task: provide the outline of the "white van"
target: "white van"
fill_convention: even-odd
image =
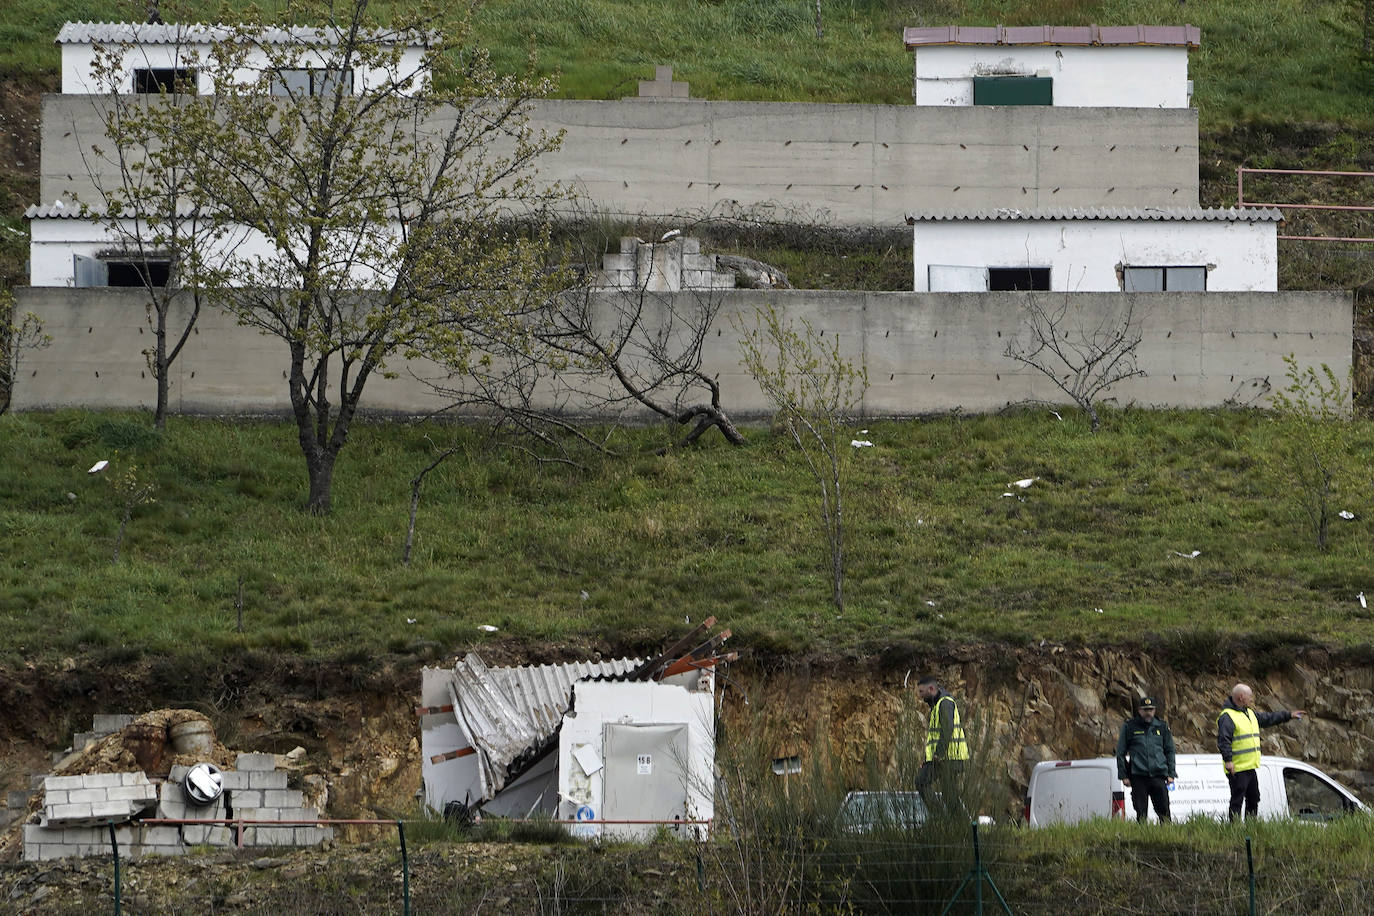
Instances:
[[[1092,817],[1135,818],[1128,801],[1129,791],[1116,776],[1116,759],[1109,757],[1094,759],[1038,762],[1032,772],[1025,802],[1025,822],[1031,826],[1078,822]],[[1346,787],[1307,763],[1286,757],[1263,755],[1259,767],[1260,817],[1269,818],[1293,817],[1305,820],[1326,821],[1345,813],[1369,810]],[[1170,792],[1170,814],[1178,822],[1197,814],[1223,819],[1227,816],[1230,793],[1220,754],[1185,754],[1176,756],[1178,777]],[[1148,818],[1155,819],[1152,807]]]

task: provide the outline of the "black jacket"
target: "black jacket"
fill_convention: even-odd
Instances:
[[[1231,717],[1220,713],[1218,719],[1218,728],[1217,745],[1223,761],[1230,761],[1232,757],[1232,743],[1234,736],[1234,723]],[[1291,713],[1287,711],[1265,712],[1255,711],[1257,723],[1262,729],[1287,722],[1291,719]],[[1244,712],[1243,708],[1236,705],[1229,697],[1222,710],[1229,709]]]
[[[1143,776],[1177,778],[1174,741],[1170,730],[1165,722],[1157,718],[1147,724],[1137,715],[1124,723],[1121,730],[1116,749],[1117,774],[1120,779],[1128,779],[1134,776]]]

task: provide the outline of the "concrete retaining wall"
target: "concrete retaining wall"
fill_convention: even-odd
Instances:
[[[731,213],[768,204],[772,218],[812,220],[844,226],[899,226],[912,209],[1001,207],[1194,206],[1198,205],[1197,112],[1190,109],[995,107],[942,108],[843,104],[720,102],[693,100],[630,99],[619,101],[547,100],[534,107],[532,127],[567,131],[562,149],[539,160],[541,175],[578,188],[593,208],[613,213],[657,215]],[[103,97],[47,94],[43,99],[40,203],[50,203],[67,192],[94,200],[87,164],[98,167],[88,152],[92,144],[106,145],[96,107]]]
[[[788,319],[805,318],[822,330],[839,335],[844,353],[867,364],[871,385],[863,405],[867,415],[908,415],[949,410],[988,411],[1028,399],[1060,401],[1052,383],[1003,355],[1007,345],[1023,328],[1024,293],[926,293],[733,290],[717,294],[722,307],[704,359],[704,370],[720,377],[726,408],[740,416],[765,414],[768,407],[740,363],[734,321],[750,321],[756,309],[772,304]],[[1266,382],[1284,379],[1283,356],[1293,353],[1301,364],[1327,363],[1341,377],[1351,369],[1353,301],[1343,293],[1280,292],[1276,293],[1111,293],[1037,294],[1068,302],[1075,326],[1094,326],[1132,300],[1143,335],[1138,363],[1149,375],[1114,388],[1116,399],[1146,406],[1207,407],[1261,396]],[[19,289],[19,310],[36,312],[54,341],[48,349],[22,352],[13,399],[15,409],[152,407],[155,391],[141,352],[152,344],[140,289]],[[213,310],[206,313],[173,370],[171,409],[191,413],[285,413],[287,356],[284,345]],[[444,402],[413,377],[437,374],[433,367],[418,361],[397,366],[397,379],[372,378],[363,405],[371,411],[419,414],[438,408]],[[676,309],[689,308],[701,293],[677,293]],[[605,294],[603,308],[616,301],[615,294]]]

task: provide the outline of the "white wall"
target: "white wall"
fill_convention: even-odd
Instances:
[[[210,44],[205,42],[171,43],[153,43],[128,46],[123,68],[114,81],[119,92],[132,93],[133,70],[144,68],[195,68],[203,70],[197,86],[201,94],[213,93],[216,80],[204,71],[206,61],[210,60]],[[62,43],[62,94],[105,94],[111,91],[109,84],[98,80],[94,73],[95,51],[93,44],[77,43]],[[354,93],[359,93],[388,82],[388,71],[382,68],[354,68]],[[246,84],[258,79],[267,62],[261,51],[255,50],[249,57],[250,69],[236,71],[236,82]],[[320,68],[332,66],[328,48],[317,50],[302,48],[298,66]],[[405,48],[397,73],[410,76],[417,72],[421,64],[423,49],[416,47]]]
[[[1271,221],[1257,222],[1086,219],[1082,220],[983,220],[917,221],[913,231],[914,292],[955,291],[929,287],[930,265],[985,267],[1050,267],[1052,291],[1101,292],[1122,290],[1117,266],[1208,266],[1207,291],[1277,291],[1277,224]]]
[[[711,820],[714,814],[714,757],[715,743],[712,678],[704,677],[705,688],[691,691],[679,686],[655,683],[579,682],[575,687],[574,713],[564,716],[559,743],[559,818],[575,819],[579,808],[586,806],[597,819],[604,809],[604,767],[588,778],[572,756],[579,746],[589,745],[601,756],[605,723],[684,724],[688,726],[688,760],[683,768],[688,773],[688,815],[691,820]],[[583,836],[646,832],[587,825],[574,831]]]
[[[1187,48],[1181,47],[1127,46],[1119,47],[960,45],[920,47],[914,50],[915,98],[916,105],[965,106],[973,105],[973,76],[1047,76],[1053,78],[1053,105],[1061,107],[1189,108]]]

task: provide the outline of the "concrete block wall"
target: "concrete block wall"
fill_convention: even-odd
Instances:
[[[157,789],[141,771],[120,773],[97,773],[69,776],[49,776],[44,781],[44,823],[55,826],[87,826],[128,820],[157,805]]]
[[[718,270],[715,256],[701,254],[699,238],[679,237],[666,242],[650,243],[634,237],[622,237],[619,253],[604,255],[602,269],[598,285],[607,288],[655,291],[675,291],[689,289],[726,289],[735,287],[734,274]]]
[[[181,787],[188,768],[174,765],[166,780],[155,786],[144,773],[104,773],[46,778],[43,822],[24,826],[24,859],[30,861],[110,853],[108,822],[126,821],[141,814],[151,819],[212,820],[316,821],[322,813],[306,806],[301,791],[288,788],[288,773],[276,769],[271,754],[240,754],[236,761],[237,769],[222,772],[222,794],[212,805],[194,805]],[[194,846],[235,847],[241,842],[236,826],[210,824],[156,825],[117,823],[116,835],[122,855],[177,855]],[[246,825],[241,829],[243,847],[314,846],[334,837],[331,827],[308,823],[279,826]]]
[[[1063,401],[1049,380],[1005,357],[1006,344],[1023,329],[1026,293],[930,293],[730,290],[718,293],[717,334],[709,334],[701,368],[721,381],[724,405],[739,419],[766,415],[770,409],[741,365],[735,321],[751,322],[757,309],[772,305],[785,320],[806,319],[819,329],[840,335],[842,353],[867,365],[871,384],[862,406],[866,417],[903,416],[952,410],[989,411],[1027,400]],[[1214,407],[1263,395],[1267,382],[1284,380],[1283,358],[1291,353],[1304,365],[1328,364],[1342,378],[1352,363],[1353,305],[1349,294],[1316,292],[1218,293],[1059,293],[1088,324],[1117,313],[1131,296],[1143,335],[1138,364],[1149,374],[1112,389],[1119,402],[1162,407]],[[76,290],[20,288],[18,308],[37,313],[54,342],[47,349],[23,354],[13,402],[16,409],[93,408],[151,408],[155,392],[141,354],[146,345],[145,300],[141,290]],[[282,373],[288,368],[285,346],[209,309],[174,367],[170,400],[173,411],[189,413],[285,413],[290,409]],[[394,379],[372,378],[362,406],[373,413],[421,414],[442,408],[445,401],[410,375],[442,375],[440,368],[416,360]],[[645,308],[648,315],[699,308],[702,293],[656,294]],[[607,293],[598,307],[613,308],[621,294]]]

